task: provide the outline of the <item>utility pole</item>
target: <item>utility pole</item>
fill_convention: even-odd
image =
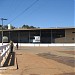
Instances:
[[[2,22],[2,46],[3,44],[3,20],[8,20],[3,18],[2,18],[0,19]]]

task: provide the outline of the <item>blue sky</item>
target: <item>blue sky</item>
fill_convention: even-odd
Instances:
[[[34,2],[37,0],[0,0],[0,18],[6,18],[9,20],[4,21],[4,24],[8,24],[9,23],[16,27],[20,27],[25,24],[32,26],[30,25],[32,25],[36,27],[46,28],[55,27],[74,27],[75,23],[74,18],[75,17],[74,12],[75,11],[74,8],[75,7],[74,4],[75,0],[38,0],[37,3],[32,6],[32,7],[22,14],[19,14],[22,12],[27,8]],[[0,23],[1,25],[1,21],[0,19]],[[19,17],[16,17],[17,16]]]

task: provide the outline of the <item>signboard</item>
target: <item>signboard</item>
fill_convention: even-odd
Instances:
[[[35,39],[33,39],[33,42],[40,42],[40,36],[34,36]]]

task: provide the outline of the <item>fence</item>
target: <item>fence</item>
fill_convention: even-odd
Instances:
[[[5,45],[1,46],[0,47],[0,67],[3,66],[3,65],[5,62],[10,52],[10,44]]]

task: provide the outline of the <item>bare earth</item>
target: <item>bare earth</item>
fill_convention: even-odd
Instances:
[[[75,51],[60,51],[62,52],[70,54],[75,55]]]
[[[19,50],[17,50],[15,49],[17,59],[18,65],[18,69],[16,70],[0,70],[0,75],[75,75],[75,70],[74,72],[75,66],[75,56],[71,54],[67,54],[66,52],[59,52],[62,51],[66,51],[64,50],[71,51],[69,50],[74,51],[74,48],[72,47],[67,48],[69,47],[62,48],[64,47],[19,47]]]

